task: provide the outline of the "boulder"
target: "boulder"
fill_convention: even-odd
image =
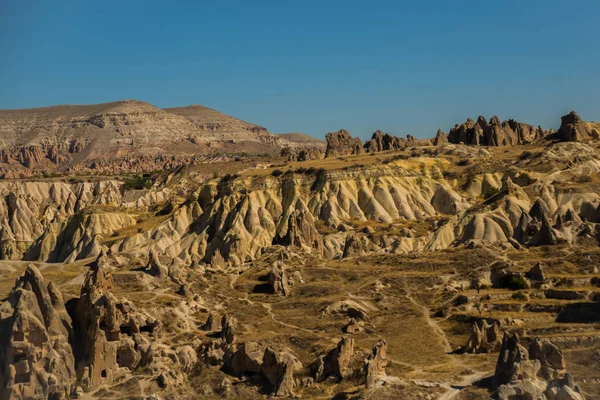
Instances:
[[[209,314],[206,321],[201,327],[202,330],[210,332],[215,332],[221,330],[221,326],[219,322],[218,317],[214,317],[213,314]]]
[[[349,322],[347,324],[342,330],[346,333],[350,334],[354,334],[359,333],[365,330],[365,325],[363,321],[357,320],[354,318],[350,318]]]
[[[532,281],[538,282],[542,282],[545,281],[545,275],[542,266],[541,262],[537,262],[530,270],[526,272],[525,276]]]

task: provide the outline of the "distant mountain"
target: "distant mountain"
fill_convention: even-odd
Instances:
[[[138,169],[170,167],[188,162],[199,155],[244,153],[251,154],[278,154],[281,148],[294,143],[293,137],[282,141],[279,136],[270,134],[266,128],[246,122],[200,105],[176,108],[160,109],[148,103],[135,100],[127,100],[93,105],[61,105],[41,108],[10,110],[0,110],[0,176],[29,176],[34,170],[46,172],[69,169],[74,170],[103,168],[112,171],[116,165],[134,170]]]

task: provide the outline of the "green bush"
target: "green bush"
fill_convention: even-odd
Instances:
[[[142,176],[136,176],[129,178],[125,179],[125,182],[122,189],[126,191],[134,189],[137,190],[148,189],[152,188],[154,182],[151,178]]]
[[[484,194],[484,196],[487,200],[488,199],[494,196],[500,192],[500,189],[493,187],[489,187]]]
[[[513,275],[509,277],[506,287],[507,286],[509,289],[514,290],[521,290],[528,289],[528,285],[527,282],[523,276],[517,275]]]
[[[522,301],[526,301],[528,300],[528,296],[524,293],[520,291],[515,293],[512,296],[513,299]]]

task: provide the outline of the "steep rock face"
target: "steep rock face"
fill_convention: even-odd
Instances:
[[[80,296],[72,312],[74,320],[77,367],[77,380],[89,387],[112,382],[119,367],[134,369],[150,349],[151,339],[159,333],[159,323],[152,317],[136,311],[134,305],[125,299],[121,300],[115,298],[110,291],[112,284],[111,266],[107,263],[108,257],[102,253],[95,262],[91,264],[83,285]]]
[[[481,115],[476,122],[469,118],[465,123],[456,125],[450,131],[448,135],[448,142],[457,144],[461,143],[474,145],[491,146],[502,146],[522,144],[534,141],[543,137],[544,133],[541,128],[511,120],[501,122],[496,116],[492,117],[488,123]]]
[[[268,277],[268,284],[273,289],[273,293],[285,296],[289,295],[289,288],[288,279],[285,267],[283,263],[279,262],[275,262],[271,267]]]
[[[71,320],[65,309],[61,292],[51,283],[47,283],[35,266],[29,265],[25,272],[16,282],[10,294],[8,302],[13,310],[12,316],[0,321],[5,342],[0,347],[0,385],[1,398],[12,399],[47,398],[63,398],[68,396],[75,379],[74,357],[69,341],[72,334],[71,327]]]
[[[389,133],[384,133],[379,130],[372,134],[372,138],[365,143],[364,146],[365,151],[370,153],[382,151],[394,150],[398,150],[406,147],[406,141],[405,139],[390,135]]]
[[[552,186],[541,185],[536,188],[540,192],[538,198],[533,201],[518,186],[503,178],[504,187],[492,200],[488,206],[477,210],[470,210],[464,213],[460,213],[450,220],[451,224],[446,224],[444,228],[445,235],[438,234],[445,242],[457,240],[460,244],[475,241],[520,243],[532,246],[555,244],[560,242],[570,243],[577,239],[578,233],[587,224],[595,225],[597,220],[593,210],[597,210],[600,199],[596,193],[579,193],[558,191]],[[579,220],[588,222],[565,222],[565,218],[573,220]]]
[[[209,184],[201,190],[199,202],[189,204],[176,211],[170,219],[153,230],[139,235],[135,238],[120,240],[111,245],[115,251],[134,250],[145,251],[150,245],[162,254],[187,260],[199,257],[209,263],[216,255],[235,265],[254,258],[264,249],[274,244],[292,245],[314,254],[322,254],[331,257],[342,254],[345,239],[344,235],[329,235],[323,238],[316,228],[318,222],[334,228],[346,220],[391,222],[398,218],[417,220],[453,210],[464,210],[469,203],[449,188],[433,178],[418,177],[410,170],[390,166],[361,174],[342,172],[325,173],[314,181],[306,176],[295,176],[291,179],[261,179],[259,183],[252,180],[236,180],[225,185]],[[430,172],[432,176],[438,176],[439,171],[434,168]]]
[[[326,158],[331,157],[345,156],[355,154],[359,154],[364,153],[362,141],[358,138],[352,137],[348,131],[343,129],[337,132],[331,132],[326,134],[327,146],[325,156]]]
[[[528,350],[522,345],[517,334],[505,334],[501,347],[494,375],[492,379],[492,387],[497,390],[497,397],[501,400],[505,400],[517,398],[556,399],[582,400],[583,398],[569,373],[565,369],[565,365],[562,354],[558,348],[549,342],[533,341]]]
[[[349,364],[354,351],[354,339],[346,338],[342,338],[335,348],[331,350],[325,355],[319,357],[312,367],[317,382],[320,382],[333,375],[339,379],[347,377]]]
[[[386,376],[387,356],[387,344],[385,340],[379,340],[374,346],[369,356],[365,360],[365,384],[367,389],[373,388],[381,385]]]
[[[28,181],[0,182],[0,259],[21,259],[54,262],[73,261],[81,258],[98,256],[99,252],[99,242],[101,238],[106,238],[118,230],[136,223],[133,217],[121,212],[100,212],[89,213],[83,212],[89,208],[98,208],[118,205],[124,208],[135,207],[144,208],[165,200],[165,193],[149,192],[131,201],[127,201],[128,193],[121,193],[122,182],[106,179],[105,181],[73,183],[40,181]]]
[[[295,355],[288,352],[278,352],[268,347],[265,350],[262,361],[262,373],[267,379],[271,385],[273,393],[277,396],[293,396],[293,391],[295,384],[294,373],[302,368],[302,365]]]
[[[587,141],[591,139],[600,139],[600,123],[591,123],[583,121],[575,111],[571,111],[570,113],[561,117],[561,125],[558,134],[565,141],[572,141],[576,142]]]

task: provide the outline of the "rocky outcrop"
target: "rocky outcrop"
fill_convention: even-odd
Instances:
[[[356,318],[350,318],[348,322],[344,327],[343,329],[342,329],[344,333],[353,334],[359,333],[365,330],[365,324],[363,321],[355,319]]]
[[[527,143],[543,138],[545,134],[541,127],[536,127],[524,123],[520,123],[511,119],[507,121],[500,122],[499,118],[495,116],[490,119],[488,123],[481,115],[476,122],[469,118],[465,123],[456,125],[450,131],[448,135],[448,141],[455,144],[464,143],[464,144],[488,146],[502,146],[522,144]]]
[[[226,347],[226,352],[230,353],[230,356],[225,355],[225,363],[234,375],[240,377],[243,375],[260,375],[265,378],[268,383],[266,390],[276,396],[287,397],[294,395],[293,390],[296,384],[294,374],[302,369],[302,365],[296,356],[288,351],[277,351],[269,347],[265,347],[255,342],[245,342],[236,347]]]
[[[305,251],[319,254],[323,252],[324,248],[323,239],[321,235],[317,230],[315,224],[315,218],[305,209],[293,210],[289,215],[287,222],[287,227],[281,226],[283,232],[274,238],[274,243],[299,248]],[[286,227],[287,231],[283,231]]]
[[[288,278],[286,273],[284,264],[280,262],[275,262],[271,267],[268,277],[268,284],[272,289],[273,293],[284,296],[288,295],[290,290],[289,287]]]
[[[525,276],[532,281],[540,283],[545,281],[545,274],[541,263],[537,262],[531,269],[526,272]]]
[[[364,152],[362,140],[352,137],[348,131],[343,129],[337,132],[331,132],[326,134],[327,146],[325,156],[327,158],[332,157],[345,156],[355,154],[360,154]]]
[[[234,318],[227,315],[223,315],[221,322],[221,337],[224,342],[228,344],[234,343],[236,339],[236,331],[238,327],[238,321]]]
[[[267,346],[264,353],[262,363],[262,373],[270,383],[272,392],[277,396],[293,396],[293,391],[295,384],[294,373],[302,368],[302,365],[299,361],[296,356],[289,352],[277,352]]]
[[[0,321],[3,342],[0,346],[0,399],[64,398],[69,395],[75,381],[75,361],[70,341],[72,335],[71,320],[66,311],[61,293],[54,284],[46,282],[35,266],[29,265],[25,272],[16,282],[10,294],[7,304],[12,310],[12,315]]]
[[[528,350],[520,342],[518,335],[506,333],[503,339],[494,375],[492,379],[492,388],[496,390],[497,397],[501,400],[507,400],[517,398],[552,399],[564,399],[579,400],[583,398],[569,373],[565,369],[564,361],[560,350],[553,344],[536,340],[532,342]]]
[[[160,328],[156,319],[137,311],[132,303],[124,299],[119,300],[110,292],[112,281],[111,267],[104,262],[104,257],[100,256],[98,260],[91,265],[82,288],[80,297],[73,310],[75,334],[77,369],[77,381],[89,387],[113,382],[119,366],[134,369],[144,357],[147,361],[152,339],[159,334]]]
[[[168,277],[169,274],[168,269],[160,260],[158,253],[152,248],[149,252],[149,259],[145,269],[146,272],[151,275],[160,279]]]
[[[387,365],[387,342],[381,338],[374,346],[371,352],[364,362],[365,378],[365,384],[367,389],[375,388],[381,385],[387,375],[385,369]]]
[[[345,241],[344,246],[342,257],[344,258],[361,256],[379,250],[379,246],[372,242],[366,235],[354,233],[352,233],[347,236]]]
[[[343,337],[335,348],[331,350],[325,355],[321,355],[315,362],[311,368],[317,382],[321,382],[330,376],[334,376],[341,380],[349,374],[349,366],[354,350],[354,339]]]
[[[379,152],[381,151],[398,150],[402,149],[406,147],[406,141],[405,139],[390,135],[389,133],[384,133],[379,130],[373,134],[371,139],[365,142],[364,147],[365,151],[369,153]]]
[[[438,130],[435,137],[433,141],[434,146],[442,146],[448,143],[448,138],[446,134],[440,129],[438,129]]]
[[[561,125],[558,132],[558,136],[565,141],[571,141],[578,142],[587,141],[593,139],[595,140],[600,139],[600,123],[591,123],[583,121],[575,111],[571,111],[570,113],[561,117]]]
[[[498,351],[500,347],[501,343],[499,327],[499,323],[493,320],[491,324],[484,320],[473,323],[471,334],[464,349],[468,353],[489,353]]]

